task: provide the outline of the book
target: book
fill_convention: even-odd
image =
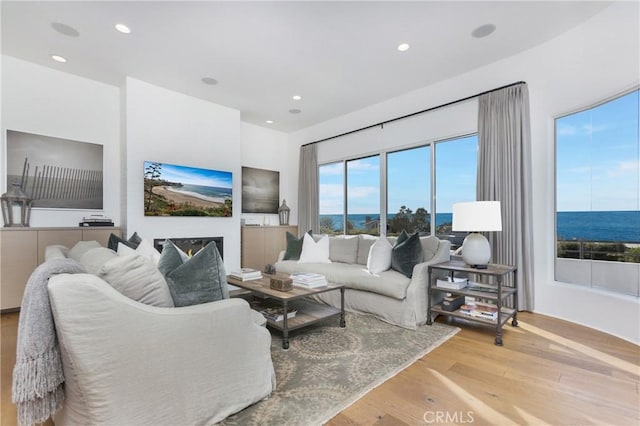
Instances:
[[[250,268],[241,268],[232,271],[229,275],[232,277],[242,281],[253,280],[262,278],[262,273],[258,270]]]
[[[328,283],[326,279],[323,275],[314,273],[295,273],[290,276],[294,285],[305,288],[314,288],[323,287],[327,285]]]
[[[449,277],[445,280],[441,279],[436,279],[436,287],[441,288],[453,290],[459,290],[467,287],[468,283],[468,279],[464,278],[456,278]]]
[[[478,303],[474,305],[464,304],[458,309],[458,312],[472,317],[488,319],[496,322],[498,314],[497,307],[494,305]]]
[[[279,322],[284,320],[284,308],[278,307],[263,307],[259,312],[267,319],[275,322]],[[287,320],[295,317],[297,313],[297,310],[293,308],[287,308]]]

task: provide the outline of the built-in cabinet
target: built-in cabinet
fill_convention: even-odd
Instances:
[[[241,237],[241,266],[261,270],[268,264],[274,264],[277,260],[279,253],[286,248],[286,231],[297,236],[297,226],[242,226]]]
[[[111,232],[121,237],[121,230],[117,227],[92,227],[82,228],[77,227],[73,228],[0,228],[0,310],[19,308],[21,303],[24,290],[27,280],[35,268],[44,261],[45,248],[50,245],[62,245],[71,248],[79,241],[88,241],[93,240],[98,241],[101,245],[106,246]]]

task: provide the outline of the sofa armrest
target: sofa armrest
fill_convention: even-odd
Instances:
[[[450,242],[447,240],[440,240],[438,247],[438,249],[432,258],[424,262],[418,264],[414,266],[411,285],[415,282],[427,284],[428,278],[428,266],[434,264],[450,261]]]
[[[212,424],[269,395],[275,387],[275,378],[270,351],[271,337],[267,329],[256,322],[256,318],[245,299],[231,299],[180,308],[162,308],[141,304],[124,296],[98,277],[88,274],[61,274],[50,278],[48,287],[55,324],[62,355],[66,386],[68,395],[62,423],[93,424]]]

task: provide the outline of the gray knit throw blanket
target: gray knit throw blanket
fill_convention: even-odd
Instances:
[[[70,259],[52,259],[38,266],[31,275],[27,283],[23,297],[19,319],[16,360],[13,372],[12,400],[17,407],[19,425],[30,425],[43,422],[61,408],[65,397],[63,388],[64,376],[47,287],[48,280],[53,275],[63,273],[76,273],[87,272],[77,261]]]

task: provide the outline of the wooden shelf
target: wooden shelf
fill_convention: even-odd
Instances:
[[[293,330],[307,326],[341,314],[340,309],[327,305],[322,305],[314,302],[302,300],[298,300],[290,303],[288,306],[296,309],[297,313],[295,317],[288,319],[288,330]],[[267,324],[272,327],[281,331],[284,329],[284,320],[276,322],[275,321],[267,320]]]

